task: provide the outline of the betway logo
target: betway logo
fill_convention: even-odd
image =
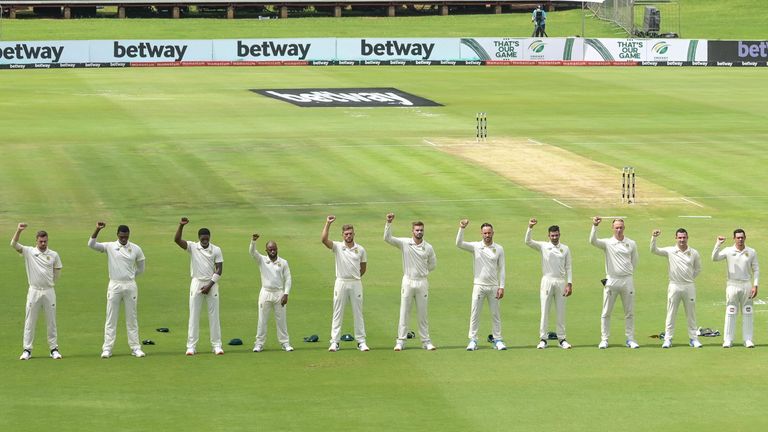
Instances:
[[[153,44],[148,42],[144,42],[134,45],[129,44],[123,45],[119,42],[115,40],[113,48],[113,56],[116,58],[130,57],[129,58],[171,58],[175,61],[179,61],[183,60],[186,51],[188,47],[187,45],[171,45]]]
[[[3,58],[10,60],[15,59],[23,60],[28,59],[34,60],[43,59],[48,59],[53,61],[54,63],[59,61],[63,52],[64,48],[63,46],[31,46],[25,43],[18,43],[14,46],[10,46],[0,49],[0,59]]]
[[[354,104],[360,102],[380,102],[394,105],[409,106],[414,106],[411,101],[392,92],[384,92],[336,93],[328,91],[318,91],[296,94],[288,94],[275,91],[267,91],[266,93],[270,94],[276,97],[296,102],[338,102]]]
[[[260,44],[249,45],[238,40],[237,45],[237,57],[244,57],[250,56],[255,57],[269,57],[274,56],[281,57],[285,56],[296,57],[300,60],[306,59],[308,52],[312,44],[302,44],[290,43],[286,44],[276,43],[272,41],[265,41]]]
[[[768,58],[768,42],[764,41],[757,43],[745,43],[739,40],[738,45],[738,57],[741,58],[751,57],[752,58]]]
[[[438,103],[394,88],[325,88],[281,89],[256,89],[250,90],[265,96],[284,101],[302,107],[389,107],[442,106]]]
[[[384,43],[368,43],[365,39],[361,39],[361,54],[365,56],[375,55],[380,56],[409,56],[407,57],[419,56],[423,59],[429,58],[435,46],[435,43],[401,43],[395,40],[389,40]]]

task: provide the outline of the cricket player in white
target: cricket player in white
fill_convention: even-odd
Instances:
[[[395,217],[394,213],[387,213],[384,234],[384,241],[401,250],[404,273],[401,284],[401,298],[397,340],[394,350],[399,351],[403,350],[407,339],[408,323],[413,302],[416,304],[419,323],[419,335],[424,349],[432,351],[436,349],[430,338],[427,312],[428,306],[428,274],[436,268],[437,261],[433,247],[423,239],[425,225],[421,222],[412,222],[412,238],[398,238],[392,236],[392,223]]]
[[[650,247],[652,253],[661,256],[667,257],[669,265],[669,278],[665,335],[662,348],[671,348],[676,316],[679,305],[683,302],[687,319],[689,345],[695,348],[701,348],[702,345],[698,339],[695,311],[696,291],[694,280],[701,271],[701,262],[699,252],[688,246],[688,234],[685,229],[681,228],[676,231],[676,246],[657,248],[656,241],[661,231],[657,229],[652,232]]]
[[[117,241],[101,243],[96,242],[99,232],[107,226],[104,222],[99,221],[96,228],[88,242],[88,247],[96,251],[107,254],[108,264],[108,271],[110,280],[108,285],[106,315],[104,343],[102,349],[101,358],[111,358],[115,340],[117,323],[121,301],[125,306],[125,318],[129,345],[131,349],[131,355],[140,358],[145,356],[140,344],[138,328],[137,311],[138,288],[134,278],[145,271],[145,257],[140,247],[129,241],[130,231],[126,225],[120,225],[117,230]]]
[[[498,350],[507,350],[507,346],[503,343],[499,302],[504,296],[505,278],[505,257],[503,248],[498,244],[493,242],[494,231],[492,225],[488,223],[481,224],[482,242],[464,242],[464,231],[469,223],[469,219],[462,219],[459,224],[459,228],[456,239],[456,246],[473,254],[473,273],[474,277],[471,309],[467,351],[477,350],[477,336],[479,325],[479,316],[485,299],[487,299],[492,319],[492,335],[494,342],[494,348]]]
[[[540,285],[541,318],[540,325],[540,340],[536,349],[546,349],[548,341],[548,316],[553,303],[557,314],[556,332],[560,346],[564,349],[571,349],[571,344],[566,341],[565,320],[566,300],[572,293],[572,263],[570,249],[565,245],[559,242],[560,236],[560,228],[556,225],[550,226],[548,230],[549,242],[536,241],[532,239],[532,231],[537,222],[537,218],[530,218],[525,237],[525,244],[541,253],[542,261],[542,277]]]
[[[261,288],[258,303],[259,311],[256,337],[253,352],[261,352],[266,341],[268,320],[270,313],[274,312],[278,340],[283,350],[289,352],[295,350],[290,344],[287,328],[286,309],[292,285],[292,280],[288,262],[278,256],[278,247],[276,242],[269,240],[266,245],[267,256],[262,255],[257,251],[256,242],[259,238],[259,234],[253,234],[249,249],[250,254],[259,266],[261,278]]]
[[[589,240],[591,244],[605,252],[606,281],[603,293],[603,305],[601,317],[601,341],[597,348],[604,349],[608,348],[608,341],[610,333],[610,323],[611,315],[617,296],[621,296],[625,319],[625,326],[626,346],[633,349],[640,347],[635,340],[634,317],[634,291],[633,274],[638,262],[638,252],[636,242],[624,236],[625,225],[623,219],[615,219],[612,224],[613,237],[602,239],[597,239],[597,228],[602,219],[594,216]]]
[[[344,225],[342,229],[343,243],[329,240],[329,228],[336,218],[334,215],[328,215],[321,236],[322,243],[335,254],[335,270],[336,278],[334,286],[333,309],[331,336],[329,351],[334,352],[339,350],[340,335],[345,305],[349,301],[352,307],[355,337],[360,351],[370,351],[366,342],[366,336],[363,315],[363,290],[361,279],[367,268],[367,257],[365,249],[360,245],[354,242],[354,229],[352,225]]]
[[[190,356],[196,355],[196,348],[199,338],[200,309],[204,300],[207,304],[210,337],[213,353],[217,355],[223,355],[219,314],[219,281],[223,273],[223,254],[219,247],[210,243],[210,230],[202,227],[198,232],[199,242],[189,242],[182,239],[183,227],[189,223],[188,218],[182,216],[173,241],[180,247],[188,252],[190,256],[190,263],[191,281],[189,293],[189,311],[188,336],[185,355]]]
[[[757,254],[755,250],[745,245],[746,235],[744,229],[736,229],[733,234],[734,246],[721,249],[726,237],[718,236],[712,255],[713,261],[727,260],[726,307],[723,348],[731,348],[735,335],[736,316],[741,309],[742,317],[744,346],[748,348],[754,348],[753,337],[753,299],[758,295],[759,269]]]
[[[10,244],[25,260],[26,269],[29,287],[27,296],[23,338],[23,351],[19,360],[30,360],[32,351],[36,325],[39,312],[41,308],[45,312],[47,327],[47,338],[51,356],[54,360],[62,358],[58,348],[56,318],[56,297],[54,286],[59,277],[63,266],[60,257],[55,251],[48,249],[48,234],[44,231],[38,231],[36,235],[36,247],[31,247],[22,245],[18,243],[21,233],[29,226],[25,223],[19,223]]]

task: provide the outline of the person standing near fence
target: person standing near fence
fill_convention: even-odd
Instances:
[[[534,31],[531,37],[547,37],[546,30],[545,32],[547,15],[546,12],[541,5],[538,5],[536,9],[532,12],[532,21],[534,24]]]

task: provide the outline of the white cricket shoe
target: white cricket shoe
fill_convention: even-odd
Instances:
[[[434,345],[430,342],[426,342],[428,343],[423,344],[423,349],[430,351],[433,351],[437,349],[435,345]]]
[[[607,349],[609,345],[607,340],[601,340],[601,341],[598,346],[599,349]]]
[[[186,356],[194,356],[196,354],[196,350],[193,348],[188,348],[185,353]]]
[[[337,352],[339,349],[340,348],[339,343],[335,342],[332,342],[329,347],[328,351],[331,352]]]
[[[133,350],[132,349],[131,355],[138,358],[142,358],[146,356],[146,355],[141,348],[137,348]]]
[[[402,341],[398,341],[394,347],[393,350],[398,352],[403,350],[404,348],[404,344]]]
[[[560,341],[560,344],[561,348],[566,349],[571,349],[572,347],[572,345],[571,344],[567,342],[568,341],[564,339]]]
[[[467,351],[474,351],[478,349],[477,343],[476,340],[470,340],[470,341],[466,348]]]
[[[22,360],[28,360],[32,357],[31,352],[32,351],[24,349],[19,359]]]
[[[671,348],[672,344],[672,341],[668,339],[665,339],[661,347],[665,349]]]
[[[703,346],[701,342],[697,339],[691,339],[689,343],[691,347],[696,348],[700,348]]]
[[[103,359],[107,359],[111,357],[112,356],[112,352],[109,350],[103,350],[101,354],[101,358]]]
[[[731,348],[732,344],[731,341],[724,341],[722,345],[723,348]]]
[[[755,346],[755,345],[752,340],[745,340],[744,345],[747,348],[754,348]]]
[[[499,340],[495,342],[495,346],[494,344],[496,350],[507,350],[507,346],[505,345],[503,341]]]
[[[626,346],[631,349],[636,349],[640,347],[638,343],[636,341],[632,340],[628,340],[627,342],[626,340]]]
[[[282,344],[282,349],[287,352],[295,351],[294,350],[294,349],[289,343],[286,343]]]
[[[256,344],[253,349],[252,351],[255,352],[262,352],[263,350],[263,345],[261,344]]]
[[[218,356],[220,355],[224,355],[224,350],[220,347],[216,347],[213,349],[213,353]]]
[[[548,345],[547,341],[542,339],[537,345],[536,348],[539,349],[546,349]]]
[[[362,352],[370,351],[370,349],[365,342],[362,342],[358,343],[358,350],[360,350]]]
[[[55,360],[62,359],[62,356],[58,350],[58,348],[53,348],[50,353],[50,357]]]

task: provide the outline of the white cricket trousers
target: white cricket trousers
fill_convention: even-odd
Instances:
[[[479,327],[479,317],[483,306],[483,302],[487,299],[491,315],[492,325],[492,333],[494,340],[502,340],[501,327],[501,321],[499,305],[499,301],[496,297],[497,293],[499,287],[484,285],[474,285],[473,288],[471,309],[469,331],[468,336],[470,340],[477,340],[477,335]]]
[[[744,341],[753,339],[753,300],[749,298],[752,286],[750,281],[728,280],[726,288],[726,309],[724,329],[724,342],[733,342],[735,337],[735,332],[736,318],[740,310],[742,313],[743,337]]]
[[[199,327],[201,306],[204,300],[207,304],[210,337],[210,341],[213,349],[222,348],[219,312],[219,286],[216,282],[210,290],[208,294],[203,294],[199,289],[208,284],[211,280],[192,279],[190,286],[189,307],[189,315],[187,349],[195,349],[199,339]]]
[[[106,318],[103,351],[112,351],[115,343],[116,331],[121,301],[124,303],[126,328],[129,347],[133,350],[140,349],[140,344],[138,331],[137,312],[138,289],[135,281],[120,281],[110,280],[107,293]]]
[[[344,310],[347,302],[351,304],[354,321],[354,328],[355,338],[358,343],[364,343],[366,340],[366,336],[363,315],[363,288],[360,280],[350,280],[336,279],[334,286],[332,326],[331,331],[331,343],[339,343],[342,323],[344,314]]]
[[[632,276],[624,277],[610,277],[609,275],[603,294],[603,305],[601,317],[601,338],[606,341],[609,339],[611,314],[617,298],[621,297],[623,307],[625,323],[625,335],[627,340],[635,341],[634,314],[634,298],[635,294],[633,280]]]
[[[25,316],[23,340],[23,349],[31,351],[33,347],[36,325],[39,313],[41,309],[44,311],[47,325],[47,337],[49,349],[58,348],[57,339],[56,312],[56,296],[54,288],[39,288],[30,286],[28,291]]]
[[[407,338],[408,326],[412,305],[416,304],[419,329],[419,335],[423,344],[431,342],[429,334],[428,313],[428,295],[429,287],[427,279],[411,279],[404,275],[401,285],[401,294],[400,313],[397,339],[401,342],[405,342]]]
[[[665,335],[664,339],[671,341],[674,335],[675,322],[678,309],[681,302],[683,303],[687,320],[688,338],[692,340],[698,340],[695,310],[696,292],[695,284],[689,283],[670,282],[668,286],[667,312],[666,319]]]
[[[556,312],[556,333],[559,340],[566,339],[565,322],[566,303],[565,290],[567,283],[565,279],[559,278],[545,277],[541,278],[540,289],[541,317],[540,326],[540,339],[547,340],[548,336],[548,329],[549,313],[553,304]]]
[[[265,345],[267,334],[267,327],[270,314],[274,313],[278,341],[281,345],[289,343],[289,335],[287,329],[286,306],[281,305],[281,300],[284,294],[284,290],[268,290],[262,287],[260,291],[258,303],[258,321],[255,345]]]

